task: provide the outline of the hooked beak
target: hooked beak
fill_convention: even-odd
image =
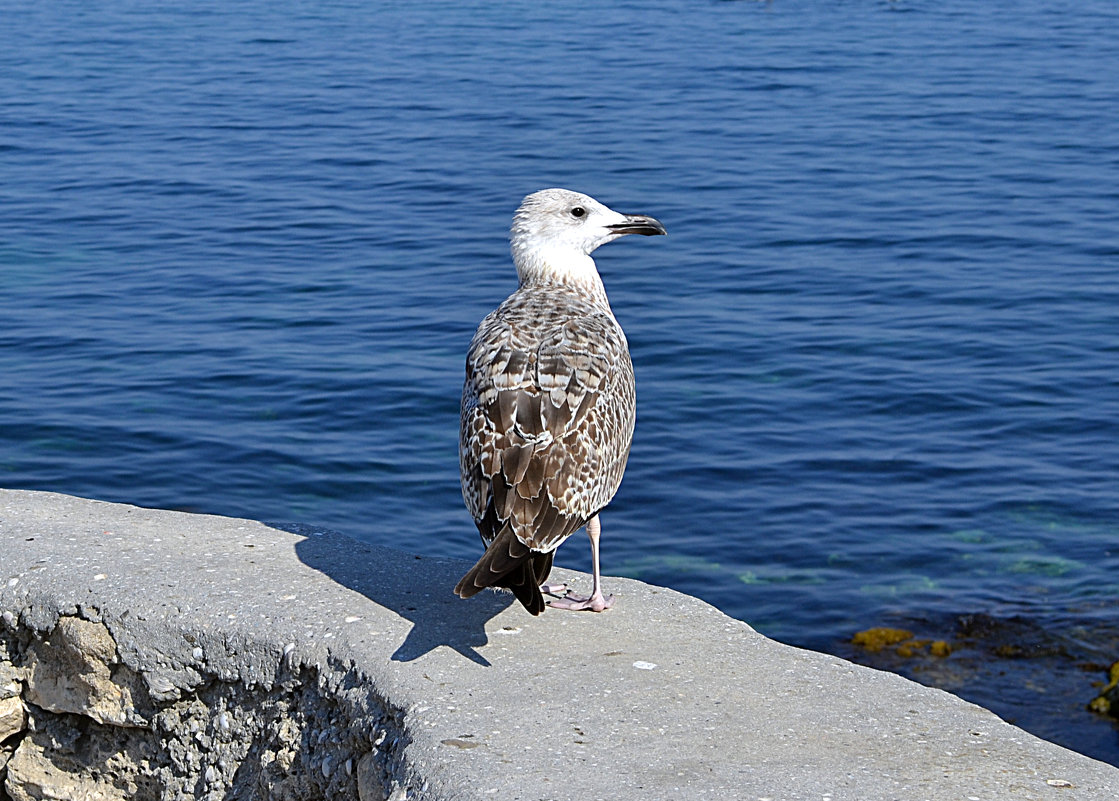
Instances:
[[[631,234],[639,234],[648,236],[655,235],[666,235],[666,230],[661,222],[652,217],[644,215],[627,215],[623,222],[605,226],[610,230],[620,235]]]

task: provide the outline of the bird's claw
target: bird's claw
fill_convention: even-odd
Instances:
[[[550,607],[572,611],[588,611],[601,612],[612,607],[615,599],[613,595],[604,595],[600,592],[589,596],[579,596],[568,592],[562,597],[547,601]]]

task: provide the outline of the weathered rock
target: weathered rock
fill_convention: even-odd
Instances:
[[[18,696],[0,699],[0,743],[23,731],[26,726],[27,718],[21,699]]]
[[[100,723],[140,726],[147,725],[138,709],[136,692],[141,686],[129,669],[119,664],[115,642],[104,624],[75,617],[62,617],[45,642],[34,642],[29,649],[27,695],[29,701],[46,710],[85,715]]]
[[[10,664],[4,657],[4,653],[0,651],[0,700],[18,696],[22,693],[22,682],[25,675],[25,671]]]
[[[12,801],[152,801],[160,796],[142,792],[143,781],[139,779],[140,768],[128,748],[108,754],[99,741],[77,745],[71,743],[61,748],[49,735],[36,732],[24,738],[9,762],[5,786]]]
[[[346,801],[359,798],[357,758],[378,742],[399,743],[399,724],[365,689],[363,679],[344,666],[332,665],[327,676],[314,667],[295,666],[280,673],[270,687],[247,687],[238,680],[226,681],[211,673],[195,693],[160,704],[146,727],[101,723],[81,712],[53,712],[32,704],[29,723],[14,755],[8,747],[3,756],[11,758],[7,776],[0,775],[12,801],[66,799],[151,801],[187,798],[217,801],[235,797],[271,801]],[[400,753],[387,750],[369,762],[364,778],[377,790],[392,785],[393,761]],[[46,642],[32,638],[25,651],[46,651]],[[15,643],[0,629],[0,646]]]
[[[387,796],[383,790],[376,766],[373,753],[367,753],[359,759],[356,766],[358,782],[358,801],[387,801]]]

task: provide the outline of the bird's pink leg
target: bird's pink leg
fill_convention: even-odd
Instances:
[[[551,607],[576,611],[587,610],[598,612],[604,611],[613,605],[615,598],[611,595],[603,595],[601,588],[599,552],[600,524],[597,514],[586,524],[586,530],[591,542],[592,554],[592,592],[590,596],[578,596],[568,592],[564,597],[549,601]]]

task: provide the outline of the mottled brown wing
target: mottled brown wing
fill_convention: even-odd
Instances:
[[[611,314],[567,291],[515,293],[481,324],[469,350],[462,408],[460,454],[463,496],[487,545],[507,526],[532,551],[550,552],[610,501],[619,486],[628,456],[634,421],[634,392],[632,367],[624,334]]]

